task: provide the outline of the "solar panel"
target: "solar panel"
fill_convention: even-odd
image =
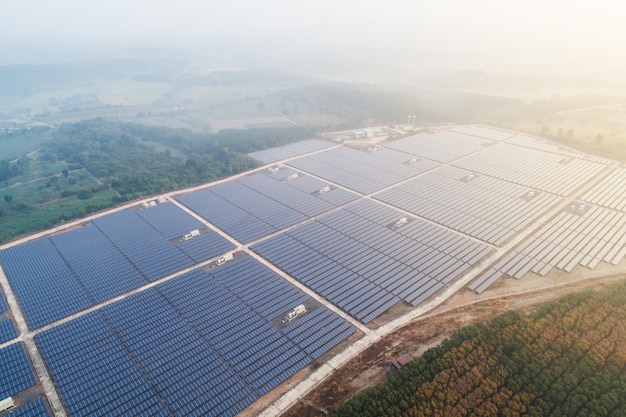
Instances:
[[[93,221],[96,226],[135,266],[150,282],[185,268],[193,265],[192,260],[157,232],[134,212],[130,210],[124,210],[98,218]]]
[[[496,281],[490,277],[507,274],[517,279],[521,278],[530,271],[544,276],[554,267],[569,273],[577,265],[585,266],[591,269],[595,268],[601,261],[617,264],[624,255],[625,251],[617,258],[626,243],[626,213],[602,207],[588,205],[584,213],[578,213],[570,210],[559,213],[507,256],[502,259],[492,267],[493,273],[477,280],[469,287],[477,292],[486,290],[491,283]]]
[[[465,155],[475,152],[482,149],[486,140],[450,131],[443,131],[435,133],[423,133],[392,141],[384,145],[388,148],[393,149],[410,154],[440,162],[446,163]]]
[[[41,239],[2,250],[0,254],[4,269],[22,307],[31,328],[37,328],[91,306],[92,302],[84,291],[78,280],[49,239]]]
[[[172,203],[168,202],[156,205],[155,207],[150,207],[137,211],[137,214],[160,233],[168,240],[180,237],[191,231],[204,228],[204,225],[193,217]]]
[[[311,181],[310,177],[302,175],[296,177],[289,181],[279,181],[264,172],[181,196],[176,199],[239,241],[247,243],[326,211],[355,198],[355,195],[344,190],[333,188],[320,193],[319,191],[326,188],[328,184],[318,180]]]
[[[4,399],[15,395],[37,383],[28,357],[22,343],[16,343],[0,349],[0,375],[2,375],[2,382],[0,385],[0,398]]]
[[[309,297],[251,258],[244,255],[210,271],[196,269],[63,324],[56,326],[37,335],[37,340],[65,405],[71,414],[94,413],[101,416],[112,412],[109,405],[124,402],[123,412],[134,415],[150,412],[181,415],[232,416],[348,337],[356,329],[322,306],[308,304],[310,309],[292,323],[276,325],[297,304],[308,303]],[[291,331],[299,327],[307,330],[304,336],[295,338]],[[320,332],[326,337],[313,351],[308,348],[320,338]],[[333,337],[325,336],[328,329]],[[277,292],[283,296],[276,301]]]
[[[439,165],[433,161],[421,160],[409,165],[403,162],[411,160],[412,156],[407,154],[390,149],[382,149],[375,152],[369,153],[347,147],[341,147],[291,161],[289,165],[308,172],[350,189],[366,194],[374,192],[382,188],[418,174]]]
[[[17,332],[12,320],[7,318],[3,318],[5,319],[0,319],[0,344],[8,341],[17,337],[19,332]]]
[[[13,410],[9,413],[10,417],[52,417],[53,415],[49,411],[44,398],[40,397],[31,402],[28,403]]]
[[[395,230],[388,227],[403,216],[397,211],[370,200],[362,200],[252,246],[253,250],[319,293],[356,318],[366,323],[382,314],[401,299],[408,303],[423,302],[432,292],[454,279],[471,266],[460,258],[470,246],[472,257],[485,256],[491,249],[467,238],[417,219],[411,221]],[[317,262],[316,267],[305,267],[310,262]],[[456,249],[446,253],[453,243]],[[320,254],[322,260],[316,261],[316,254]]]
[[[312,139],[291,144],[250,153],[248,156],[257,160],[263,163],[270,163],[299,155],[333,146],[334,144],[327,141],[315,139]]]
[[[469,171],[447,166],[436,169],[431,172],[375,195],[377,199],[490,243],[497,245],[501,245],[537,218],[540,214],[558,201],[556,196],[548,196],[544,199],[539,198],[525,199],[529,192],[526,188],[492,178],[482,176],[477,177]],[[537,196],[533,190],[533,196]]]
[[[471,171],[539,190],[563,196],[569,195],[581,184],[592,178],[604,168],[604,164],[583,159],[573,159],[567,164],[562,163],[564,156],[535,149],[522,147],[507,143],[501,142],[453,162],[455,166]]]
[[[99,303],[149,283],[146,279],[124,255],[94,226],[86,226],[72,231],[51,237],[50,239],[87,292],[94,303]]]

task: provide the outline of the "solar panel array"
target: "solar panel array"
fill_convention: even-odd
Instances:
[[[297,182],[312,183],[302,175],[287,182],[279,181],[264,172],[177,197],[177,200],[241,242],[246,243],[331,209],[349,199],[356,198],[350,193],[341,189],[336,189],[318,196],[307,190],[306,186],[298,187]],[[315,186],[329,186],[317,181]]]
[[[17,331],[13,322],[13,321],[6,317],[4,318],[0,318],[0,344],[4,343],[13,339],[17,337],[18,335]]]
[[[190,266],[197,262],[212,258],[234,247],[230,242],[212,231],[176,245],[169,242],[166,236],[175,235],[201,224],[180,209],[169,203],[162,212],[158,206],[138,212],[152,221],[164,234],[159,233],[138,214],[131,210],[125,210],[95,219],[93,225],[89,225],[57,235],[6,249],[0,252],[0,260],[23,308],[31,328],[40,327],[139,287]],[[154,220],[165,212],[171,217],[171,226],[162,220]],[[157,215],[145,215],[153,210]]]
[[[156,206],[137,211],[138,215],[166,238],[169,240],[180,237],[193,230],[203,229],[206,226],[172,203],[168,202]]]
[[[449,131],[442,131],[435,133],[424,133],[393,141],[385,144],[386,148],[394,149],[409,154],[434,160],[439,162],[446,163],[458,158],[483,149],[487,145],[491,145],[493,142],[487,140]]]
[[[587,160],[605,164],[608,162],[605,158],[598,157],[573,151],[567,149],[540,138],[533,137],[522,135],[518,135],[506,140],[507,143],[520,146],[557,154],[566,156],[570,158],[575,158]]]
[[[531,237],[526,240],[470,284],[469,288],[480,294],[505,273],[520,280],[529,270],[544,276],[554,267],[569,272],[579,264],[593,269],[601,261],[617,265],[626,254],[626,213],[599,207],[591,206],[583,213],[563,212],[558,215]]]
[[[125,210],[92,220],[96,226],[139,270],[149,281],[153,281],[193,265],[192,260],[144,221],[134,212],[130,210]]]
[[[529,224],[548,208],[558,201],[558,197],[545,193],[539,193],[530,189],[487,176],[476,175],[468,171],[449,166],[444,166],[378,194],[375,198],[412,213],[449,227],[495,245],[501,245]]]
[[[508,139],[518,134],[501,130],[497,130],[492,128],[487,128],[479,126],[456,126],[449,129],[451,131],[457,132],[468,135],[475,136],[491,140],[498,141],[503,141]]]
[[[323,149],[329,147],[334,146],[334,144],[324,140],[312,139],[291,144],[250,153],[247,155],[263,163],[270,163],[303,154]]]
[[[317,154],[300,158],[288,163],[293,167],[308,172],[332,182],[364,194],[369,194],[388,186],[433,168],[439,164],[432,161],[422,160],[411,162],[413,156],[405,153],[383,148],[374,152],[366,152],[347,147],[339,147]]]
[[[40,333],[36,338],[64,403],[71,415],[122,415],[233,416],[356,331],[355,328],[322,306],[317,306],[288,324],[279,326],[273,324],[297,305],[308,300],[306,295],[251,258],[243,256],[212,270],[196,269],[124,299]]]
[[[31,387],[37,383],[34,373],[24,347],[23,343],[15,343],[0,349],[0,400],[14,396],[24,390]]]
[[[622,168],[620,167],[608,176],[590,191],[583,196],[583,200],[601,206],[621,211],[626,211],[626,168]]]
[[[244,244],[277,233],[250,248],[363,323],[369,323],[400,302],[419,306],[490,253],[493,245],[501,245],[607,166],[607,160],[578,154],[530,137],[474,126],[456,127],[434,134],[422,134],[391,142],[369,153],[343,146],[293,160],[286,166],[239,178],[179,197],[180,202]],[[235,415],[357,331],[353,326],[249,256],[236,254],[235,259],[215,268],[195,269],[40,332],[35,338],[69,415]],[[83,227],[0,251],[0,260],[31,328],[37,328],[232,250],[235,246],[172,202],[137,210],[124,210],[97,218]],[[568,271],[577,265],[593,268],[601,261],[617,264],[626,256],[626,168],[618,168],[582,198],[590,203],[584,211],[562,212],[500,260],[469,286],[480,293],[505,273],[518,279],[531,270],[543,276],[554,267]],[[9,386],[22,390],[37,383],[21,342],[0,350],[0,367],[10,362]],[[308,141],[250,155],[266,163],[333,146],[327,141]],[[0,344],[17,336],[11,313],[0,293]],[[15,410],[16,415],[39,416],[50,415],[43,397]],[[283,319],[299,303],[309,310],[291,322]],[[189,239],[183,237],[194,229],[200,234]],[[343,188],[374,196],[366,198]]]
[[[194,263],[199,263],[231,250],[235,248],[235,246],[227,240],[215,232],[209,232],[209,233],[194,237],[188,240],[184,240],[178,243],[177,246],[180,250],[192,259]]]
[[[476,261],[491,252],[492,248],[426,222],[416,219],[393,231],[388,227],[404,216],[400,212],[369,200],[363,200],[254,245],[252,249],[362,322],[367,323],[379,316],[399,301],[403,300],[416,306],[470,267]]]
[[[8,305],[6,301],[2,292],[0,290],[0,344],[1,344],[17,337],[18,335],[17,331],[8,311]]]
[[[52,417],[52,414],[49,412],[43,397],[41,397],[23,406],[17,408],[11,411],[8,415],[11,417]]]
[[[89,307],[93,304],[79,281],[54,246],[49,237],[9,248],[0,252],[0,256],[5,272],[20,303],[31,328],[37,328],[81,310]]]
[[[102,302],[148,283],[144,277],[133,265],[95,226],[87,226],[49,238],[65,262],[75,274],[85,292],[93,304]]]
[[[582,159],[570,158],[560,155],[505,143],[498,143],[479,152],[469,155],[462,159],[452,162],[455,166],[486,175],[539,190],[563,196],[569,195],[582,184],[590,179],[604,168],[603,164]]]

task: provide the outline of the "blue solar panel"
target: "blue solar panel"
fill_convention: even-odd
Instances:
[[[215,232],[210,232],[179,243],[178,242],[177,247],[194,261],[194,263],[200,263],[235,248],[235,246],[227,240]]]
[[[171,239],[182,236],[190,231],[204,228],[205,226],[193,217],[175,205],[168,202],[144,209],[137,212],[137,214],[153,227],[167,239]]]
[[[0,343],[3,343],[15,338],[19,335],[18,334],[12,320],[8,319],[3,319],[5,320],[0,321]]]
[[[309,156],[290,161],[289,165],[316,175],[361,193],[368,194],[437,166],[436,162],[425,160],[421,160],[411,164],[406,164],[413,156],[389,149],[383,149],[370,153],[344,146]]]
[[[37,383],[24,347],[22,343],[15,343],[0,350],[0,375],[2,375],[0,387],[0,398],[4,399],[13,396]]]
[[[123,402],[123,408],[114,412],[124,414],[137,415],[154,411],[158,403],[163,405],[155,411],[179,415],[233,416],[270,390],[353,333],[355,329],[338,316],[321,306],[295,320],[281,330],[270,323],[282,317],[296,305],[307,300],[307,296],[250,257],[242,256],[210,271],[196,269],[65,323],[40,333],[36,338],[66,407],[73,416],[91,413],[102,416],[111,411],[110,404]],[[313,351],[306,347],[325,332],[330,332],[336,337],[328,338]],[[302,326],[307,332],[290,337],[285,333],[292,326]],[[280,293],[283,300],[274,303],[276,293]],[[320,315],[326,319],[323,323],[317,319]],[[340,338],[337,328],[343,329]]]
[[[56,326],[37,335],[36,339],[64,403],[71,415],[80,415],[91,414],[105,416],[115,414],[137,415],[151,407],[153,412],[163,411],[165,407],[152,387],[118,338],[99,312],[92,312],[66,323]]]
[[[247,155],[264,163],[268,163],[277,161],[328,147],[335,145],[327,141],[316,139],[312,139],[291,144],[254,152]]]
[[[2,292],[0,290],[0,313],[5,311],[8,310],[8,305]],[[1,256],[0,259],[1,261]]]
[[[193,264],[190,258],[173,245],[133,212],[129,210],[124,210],[94,220],[94,224],[99,228],[150,281],[158,279],[190,266]]]
[[[471,248],[472,262],[492,251],[488,247],[455,233],[422,221],[414,219],[397,229],[390,227],[403,215],[394,209],[369,200],[362,200],[256,244],[250,248],[263,256],[358,319],[366,323],[379,316],[401,299],[412,305],[424,301],[435,289],[439,289],[471,266],[471,262],[465,262],[466,248]]]
[[[317,193],[322,189],[328,187],[327,183],[302,175],[296,177],[289,181],[278,181],[266,173],[260,173],[178,197],[179,201],[239,241],[246,243],[331,209],[339,204],[343,204],[357,197],[354,194],[340,189],[331,189],[321,194]]]
[[[84,291],[80,283],[49,239],[41,239],[21,245],[12,247],[0,252],[0,258],[10,282],[23,308],[31,328],[37,328],[91,306],[92,302]]]
[[[43,397],[41,397],[23,406],[17,408],[11,411],[8,415],[11,417],[52,417],[52,414],[48,410],[46,403]]]
[[[85,227],[51,237],[53,243],[70,266],[93,299],[97,303],[101,302],[146,284],[148,282],[117,248],[94,226],[85,226]]]

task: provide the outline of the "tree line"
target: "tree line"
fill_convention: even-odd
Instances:
[[[290,143],[315,135],[313,129],[297,128],[276,128],[241,130],[224,130],[214,134],[196,133],[189,130],[148,126],[102,119],[92,119],[59,127],[55,140],[47,144],[44,157],[53,160],[64,160],[71,164],[79,164],[100,180],[118,192],[121,201],[174,190],[228,176],[256,167],[257,163],[244,155],[253,151]],[[168,149],[158,151],[152,143],[164,144]]]

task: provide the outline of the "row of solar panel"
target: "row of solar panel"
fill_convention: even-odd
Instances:
[[[539,194],[496,179],[482,176],[476,177],[467,171],[446,167],[427,174],[375,195],[377,199],[477,238],[496,245],[501,245],[526,226],[550,206],[558,201],[557,197],[544,193]],[[473,178],[466,182],[463,178]],[[457,174],[453,178],[450,174]]]
[[[37,382],[23,343],[15,343],[0,349],[0,373],[1,377],[0,390],[0,398],[3,399],[14,396],[20,392],[36,384]]]
[[[219,268],[211,272],[214,278],[228,287],[243,302],[248,305],[267,320],[270,321],[276,318],[276,313],[285,313],[297,305],[305,302],[309,297],[296,288],[285,281],[269,270],[259,271],[253,258],[245,257],[229,269]],[[280,298],[275,297],[280,293]]]
[[[499,143],[454,162],[455,166],[539,190],[566,197],[582,184],[590,179],[604,168],[604,164],[578,159],[571,159],[555,154],[504,143]]]
[[[290,181],[283,183],[272,179],[269,175],[260,174],[242,178],[239,182],[254,191],[280,203],[308,217],[324,212],[334,207],[333,205],[314,195],[313,191],[306,192],[294,187],[290,187],[288,183],[295,183],[299,182],[300,178],[296,178]],[[323,184],[318,190],[327,185]],[[340,190],[339,193],[346,191]]]
[[[277,290],[284,288],[274,284],[281,279],[247,256],[234,260],[209,272],[197,269],[83,316],[40,333],[37,339],[49,368],[70,413],[94,412],[98,416],[111,411],[105,405],[114,399],[123,398],[130,415],[159,402],[166,405],[161,410],[178,415],[234,415],[241,410],[355,331],[335,314],[330,322],[307,324],[309,339],[304,338],[299,345],[287,336],[288,329],[296,324],[305,323],[317,316],[305,314],[279,331],[238,297],[248,289],[259,288],[258,280]],[[329,329],[332,335],[310,352],[302,350]],[[266,316],[278,317],[285,312],[278,308]],[[320,306],[313,311],[326,310]]]
[[[291,144],[250,153],[247,155],[263,163],[270,163],[318,150],[333,146],[333,143],[324,140],[312,139]]]
[[[194,263],[199,263],[205,261],[235,248],[235,246],[216,232],[210,232],[178,243],[177,242],[177,247],[188,256],[192,259]]]
[[[271,178],[280,181],[285,179],[294,174],[298,173],[298,181],[288,181],[287,185],[309,194],[315,194],[318,198],[335,206],[343,205],[358,198],[357,195],[349,191],[339,188],[332,187],[327,183],[311,176],[302,174],[290,168],[285,167],[277,173],[267,175]],[[334,192],[325,191],[326,187]]]
[[[3,250],[0,254],[3,266],[25,312],[31,328],[37,328],[134,289],[199,262],[215,256],[234,247],[227,240],[212,231],[174,246],[133,211],[125,210],[96,219],[94,223],[68,232]],[[168,207],[167,213],[174,216],[172,223],[177,224],[176,218],[189,219],[189,215],[170,204],[151,208],[140,212],[158,211],[160,207]],[[192,226],[186,219],[173,235]]]
[[[14,325],[12,320],[7,317],[3,318],[0,314],[0,344],[4,343],[17,337],[18,335],[17,331]]]
[[[182,236],[190,231],[204,228],[204,225],[196,219],[172,203],[168,202],[156,206],[141,210],[137,212],[138,215],[166,238],[169,240]]]
[[[518,133],[507,132],[509,131],[500,130],[492,128],[488,128],[480,126],[455,126],[448,129],[451,131],[462,133],[466,135],[479,137],[495,141],[503,141],[515,136]]]
[[[626,213],[626,168],[618,168],[592,189],[583,196],[583,200],[588,202],[594,204],[621,211]]]
[[[506,141],[507,143],[542,151],[566,156],[570,158],[574,158],[592,161],[605,164],[609,162],[605,159],[587,154],[583,154],[568,150],[550,142],[540,138],[531,137],[523,135],[518,135],[512,137]]]
[[[437,166],[436,162],[422,160],[410,163],[413,156],[390,149],[383,149],[369,153],[346,147],[340,147],[318,154],[297,159],[288,164],[292,166],[364,194],[369,194],[400,181],[411,177]]]
[[[4,343],[18,336],[15,326],[8,312],[8,305],[1,290],[0,290],[0,344]]]
[[[349,192],[338,189],[317,196],[311,191],[304,191],[294,185],[302,180],[306,186],[311,186],[311,181],[299,177],[288,182],[275,181],[264,172],[240,180],[219,185],[178,197],[179,201],[241,242],[246,243],[326,211],[356,197]],[[328,185],[316,181],[317,191]]]
[[[98,218],[93,221],[96,226],[143,274],[149,281],[153,281],[193,265],[191,259],[174,246],[138,216],[134,211],[124,210]]]
[[[386,148],[392,149],[413,155],[433,160],[438,162],[447,163],[453,160],[483,149],[486,144],[491,144],[492,142],[487,140],[451,131],[443,131],[432,134],[424,133],[393,141],[385,144]]]
[[[554,266],[569,273],[578,264],[593,269],[601,261],[618,265],[626,254],[626,213],[599,207],[590,207],[583,213],[562,212],[474,281],[469,287],[480,294],[505,273],[519,280],[530,270],[544,277]]]
[[[397,211],[371,201],[363,201],[351,205],[252,246],[252,249],[362,321],[375,318],[374,312],[380,314],[400,299],[416,305],[425,300],[424,294],[430,294],[452,280],[479,259],[491,252],[491,248],[449,231],[440,232],[441,228],[419,220],[412,221],[394,231],[385,226],[400,217]],[[462,258],[456,259],[444,251],[453,248],[450,252]],[[419,241],[424,236],[430,246]]]

